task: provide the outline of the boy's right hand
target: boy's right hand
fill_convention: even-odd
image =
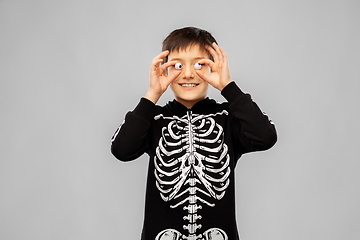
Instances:
[[[161,64],[163,62],[163,58],[167,56],[169,53],[169,51],[164,51],[161,53],[153,59],[151,66],[150,73],[150,82],[149,89],[145,97],[146,98],[156,104],[159,99],[161,96],[166,90],[172,81],[173,81],[180,75],[181,71],[182,70],[176,70],[175,68],[169,76],[168,76],[166,72],[166,69],[171,66],[175,65],[177,61],[170,61],[160,66],[160,62]]]

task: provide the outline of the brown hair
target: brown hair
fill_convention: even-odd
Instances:
[[[163,42],[162,51],[168,50],[170,52],[174,51],[185,50],[188,46],[199,45],[201,49],[205,49],[208,53],[211,60],[213,59],[212,55],[207,51],[205,47],[206,45],[211,46],[213,42],[217,43],[215,39],[208,31],[204,30],[194,27],[184,27],[186,28],[177,29],[172,32],[167,36]],[[168,59],[167,55],[164,59],[163,63],[166,63]]]

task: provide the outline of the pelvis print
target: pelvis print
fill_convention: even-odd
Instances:
[[[196,234],[197,230],[203,226],[199,223],[202,217],[198,212],[204,204],[210,207],[214,207],[216,200],[222,199],[230,182],[229,177],[231,171],[229,165],[230,159],[228,153],[228,148],[224,141],[224,134],[222,126],[215,122],[214,116],[229,113],[225,110],[216,114],[204,115],[193,114],[190,110],[186,115],[181,118],[177,117],[165,117],[162,115],[155,116],[155,121],[161,118],[170,120],[169,124],[162,129],[162,136],[159,141],[154,160],[155,169],[156,185],[163,200],[171,203],[170,208],[176,208],[182,205],[187,214],[182,219],[187,221],[187,225],[183,225],[183,229],[188,231],[188,235],[186,236],[178,231],[171,229],[167,229],[159,233],[156,240],[174,239],[205,240],[212,240],[217,239],[222,240],[227,239],[227,235],[223,230],[216,228],[209,229],[202,234]]]
[[[223,230],[216,228],[212,228],[204,232],[204,234],[196,236],[197,235],[184,236],[178,231],[177,230],[169,229],[164,230],[158,234],[155,240],[179,240],[183,239],[190,240],[199,240],[197,239],[206,240],[228,240],[228,238],[226,234]]]

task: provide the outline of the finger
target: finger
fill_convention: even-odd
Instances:
[[[214,49],[215,49],[218,56],[219,64],[220,68],[222,66],[223,60],[223,56],[221,51],[220,50],[219,46],[214,42],[213,45]]]
[[[161,75],[165,73],[166,73],[167,69],[171,66],[175,65],[177,62],[178,61],[171,61],[169,62],[168,62],[164,64],[161,65],[160,69]],[[180,71],[176,69],[175,69],[175,71]]]
[[[170,51],[166,50],[162,52],[155,57],[154,60],[157,59],[161,59],[165,57],[170,53],[168,52]]]
[[[162,62],[163,62],[163,61],[162,57],[161,59],[153,59],[152,64],[153,65],[157,65]]]
[[[210,75],[207,74],[200,70],[195,70],[196,74],[202,79],[212,85]]]
[[[176,64],[178,62],[176,61],[170,61],[164,64],[162,64],[161,69],[161,70],[165,72],[167,68],[171,66]]]
[[[180,70],[175,70],[177,71],[172,71],[172,72],[167,78],[167,83],[168,85],[172,82],[179,76],[181,72]]]
[[[228,65],[228,58],[226,53],[222,47],[219,47],[220,50],[223,56],[223,59],[224,63]]]
[[[162,61],[163,63],[163,58],[167,56],[169,53],[169,51],[167,50],[165,51],[164,51],[157,55],[152,61],[152,66],[158,66]]]
[[[218,55],[214,48],[210,46],[206,46],[206,48],[210,53],[213,57],[215,62],[215,63],[219,61]]]
[[[163,62],[163,59],[153,59],[151,66],[151,70],[154,71],[158,69],[156,68],[158,68],[160,63]]]

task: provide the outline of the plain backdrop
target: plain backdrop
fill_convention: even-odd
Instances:
[[[161,42],[174,29],[187,26],[196,26],[210,31],[228,54],[231,76],[244,91],[250,93],[253,98],[275,123],[278,131],[278,142],[270,151],[243,155],[236,168],[237,212],[238,227],[243,240],[360,240],[360,178],[359,174],[360,162],[360,105],[360,0],[304,0],[176,1],[68,0],[59,1],[37,0],[0,0],[0,227],[0,239],[7,240],[86,240],[139,239],[143,221],[144,197],[148,159],[146,155],[126,164],[117,160],[110,154],[110,139],[127,112],[133,109],[147,90],[151,60],[161,51]],[[173,98],[170,88],[160,100],[160,106]],[[226,100],[213,88],[208,95],[219,101]]]

